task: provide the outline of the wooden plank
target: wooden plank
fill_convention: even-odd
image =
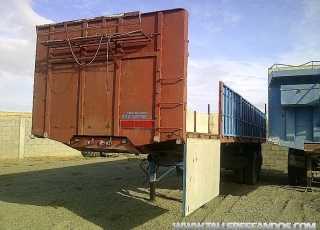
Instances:
[[[190,110],[187,110],[187,120],[186,124],[187,132],[198,133],[208,133],[208,129],[209,130],[209,134],[218,135],[218,114],[216,113],[210,113],[209,115],[205,113],[198,112]]]
[[[209,134],[218,135],[219,135],[219,114],[217,113],[210,113],[209,116]]]

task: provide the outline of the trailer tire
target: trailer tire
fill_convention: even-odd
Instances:
[[[299,173],[299,168],[292,166],[288,166],[288,179],[289,185],[294,186],[301,185],[301,183]]]
[[[294,186],[301,186],[305,184],[306,184],[306,179],[307,175],[306,171],[308,171],[304,168],[300,167],[288,166],[288,179],[289,185]]]
[[[254,152],[252,152],[248,158],[248,164],[246,168],[245,169],[245,183],[253,185],[257,182],[258,177],[259,173],[259,167],[261,167],[261,164],[259,163],[257,158],[258,158],[256,153]]]
[[[237,169],[233,169],[233,179],[235,183],[242,184],[244,183],[244,170],[241,168]]]
[[[262,166],[263,160],[261,152],[259,152],[258,155],[257,171],[257,180],[259,180],[261,176],[262,170]]]
[[[292,156],[302,156],[304,155],[304,151],[302,150],[298,150],[290,148],[288,151],[288,168],[287,166],[288,172],[288,181],[289,185],[294,186],[300,186],[304,184],[306,184],[307,171],[306,166],[298,166],[290,165],[290,160]]]

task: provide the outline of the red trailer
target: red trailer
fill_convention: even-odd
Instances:
[[[37,26],[37,43],[35,69],[32,135],[56,140],[82,151],[144,153],[151,165],[148,174],[150,184],[150,200],[154,199],[156,182],[175,169],[183,169],[183,215],[187,215],[219,194],[220,162],[220,148],[222,166],[234,170],[238,182],[255,183],[262,162],[261,153],[261,143],[265,141],[265,117],[239,95],[220,82],[220,89],[211,95],[220,97],[219,116],[215,114],[203,114],[191,111],[187,114],[186,106],[188,42],[188,12],[181,8],[140,14],[136,12]],[[157,166],[170,166],[166,174],[157,177]]]
[[[187,26],[188,14],[186,10],[179,9],[141,14],[137,12],[65,22],[37,27],[37,46],[35,70],[33,116],[32,134],[39,136],[46,137],[68,144],[77,149],[91,149],[101,151],[148,152],[148,145],[165,141],[178,139],[183,141],[185,134],[186,80],[187,58]]]

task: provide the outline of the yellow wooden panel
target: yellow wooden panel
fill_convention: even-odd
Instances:
[[[210,122],[209,122],[210,124],[209,131],[210,129],[209,133],[212,134],[218,134],[218,113],[211,113],[210,116]]]
[[[208,133],[208,114],[199,112],[196,112],[196,130],[194,130],[194,124],[195,120],[194,117],[195,112],[192,110],[187,110],[187,115],[186,131],[188,132],[207,133]]]
[[[192,110],[187,110],[186,117],[186,131],[189,132],[194,132],[194,111]]]

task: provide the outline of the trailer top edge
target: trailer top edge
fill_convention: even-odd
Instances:
[[[320,61],[312,61],[305,63],[301,65],[295,65],[279,64],[275,64],[268,68],[268,74],[270,74],[273,72],[283,71],[288,70],[302,70],[319,69],[320,67]]]
[[[61,25],[65,23],[69,24],[82,22],[89,21],[99,20],[103,18],[109,19],[123,17],[131,17],[131,16],[140,14],[140,13],[139,11],[134,11],[132,12],[120,13],[116,14],[100,16],[88,18],[78,19],[74,20],[70,20],[59,22],[50,23],[41,25],[37,25],[36,28],[43,28],[52,26]],[[142,15],[153,13],[162,12],[177,11],[182,10],[187,11],[186,9],[182,8],[171,8],[173,9],[160,10],[156,11],[148,12],[141,13]]]

